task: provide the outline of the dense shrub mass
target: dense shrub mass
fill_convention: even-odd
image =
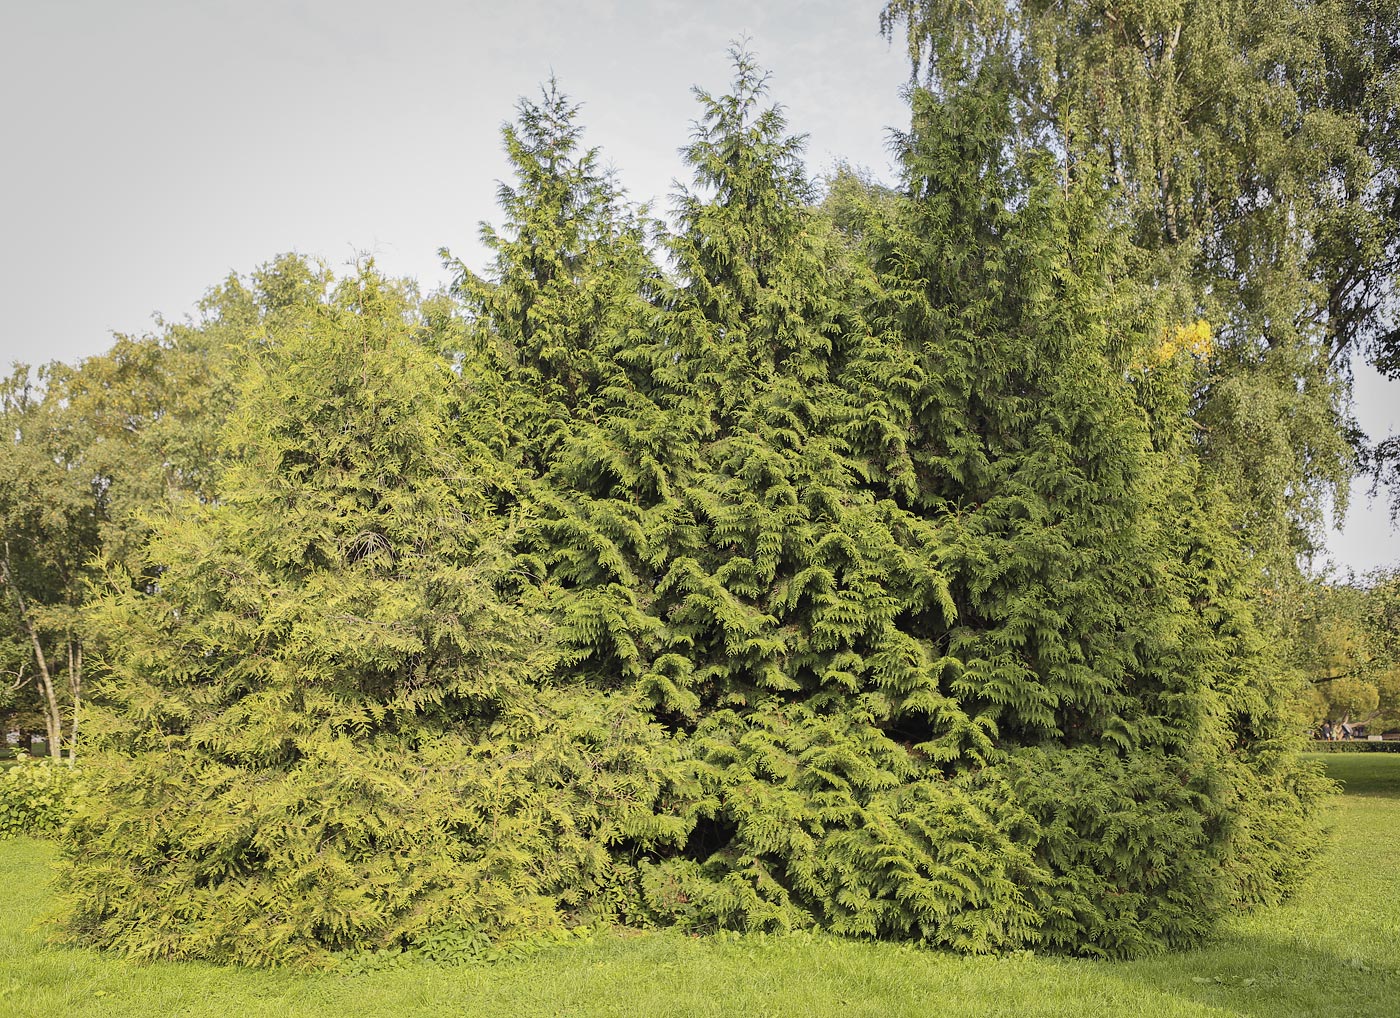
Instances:
[[[0,838],[22,835],[33,836],[55,836],[62,830],[71,813],[73,801],[79,792],[83,778],[83,771],[66,763],[45,759],[37,759],[21,753],[13,764],[0,770]]]
[[[1120,957],[1196,941],[1228,907],[1284,894],[1316,844],[1310,814],[1322,784],[1302,767],[1253,612],[1230,506],[1197,470],[1187,418],[1193,372],[1209,348],[1199,323],[1178,324],[1131,275],[1098,186],[1068,186],[1048,162],[1006,144],[1010,103],[991,86],[938,96],[915,90],[900,192],[838,177],[820,205],[759,73],[741,53],[732,95],[705,94],[689,161],[695,175],[668,232],[631,207],[580,142],[574,107],[551,86],[505,133],[515,170],[486,278],[461,267],[452,296],[418,302],[367,270],[330,291],[310,285],[264,313],[226,439],[220,496],[155,519],[145,586],[116,577],[88,623],[118,632],[91,722],[93,790],[74,818],[65,874],[72,937],[139,955],[321,964],[338,951],[427,945],[444,936],[502,939],[603,921],[769,931],[808,927],[985,952],[1029,947]]]

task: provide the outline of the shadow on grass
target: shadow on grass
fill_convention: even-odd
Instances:
[[[1325,753],[1308,755],[1310,759],[1323,763],[1327,776],[1341,783],[1343,794],[1366,797],[1400,798],[1400,753]]]
[[[1395,1013],[1400,992],[1400,959],[1384,956],[1384,948],[1359,942],[1351,955],[1291,939],[1257,935],[1233,935],[1224,943],[1179,955],[1112,966],[1106,970],[1134,990],[1175,996],[1198,1005],[1252,1018],[1278,1018],[1290,1015],[1306,1015],[1321,1018],[1355,1018]]]

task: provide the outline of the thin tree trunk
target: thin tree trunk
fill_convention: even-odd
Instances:
[[[78,746],[79,715],[80,711],[82,687],[82,644],[73,639],[70,633],[68,644],[69,656],[68,676],[72,707],[72,715],[68,745],[68,761],[70,765],[74,763]]]
[[[39,685],[44,697],[45,705],[44,718],[49,746],[49,754],[51,758],[57,758],[61,756],[63,741],[61,716],[52,679],[37,631],[22,609],[21,616],[22,622],[31,640],[39,672]]]
[[[15,583],[9,565],[8,544],[5,556],[0,562],[4,582],[13,592],[22,624],[31,641],[38,670],[39,685],[45,701],[44,717],[51,759],[61,757],[63,744],[62,721],[52,678],[37,630],[30,617],[21,592]]]

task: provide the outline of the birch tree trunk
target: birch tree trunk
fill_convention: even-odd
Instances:
[[[61,758],[64,740],[62,726],[62,718],[53,679],[38,630],[28,609],[22,593],[15,583],[10,567],[8,547],[5,556],[0,562],[0,577],[12,593],[21,625],[30,639],[38,672],[38,681],[44,704],[44,717],[50,757],[56,759]]]

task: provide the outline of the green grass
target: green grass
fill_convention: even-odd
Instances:
[[[1334,755],[1324,763],[1347,790],[1331,810],[1335,830],[1328,856],[1296,899],[1287,905],[1232,919],[1211,944],[1197,951],[1128,963],[1100,963],[1024,956],[1005,959],[971,959],[886,945],[853,943],[813,937],[698,939],[669,934],[607,936],[508,963],[447,969],[423,965],[351,977],[237,970],[194,964],[136,965],[92,952],[47,946],[34,924],[51,900],[46,884],[53,846],[28,839],[0,843],[0,1016],[179,1016],[250,1016],[489,1016],[798,1015],[943,1016],[1218,1016],[1377,1018],[1400,1012],[1400,756]]]
[[[1371,797],[1400,798],[1400,759],[1389,753],[1314,753],[1305,755],[1305,759],[1322,762],[1329,775],[1340,782],[1346,795]]]

